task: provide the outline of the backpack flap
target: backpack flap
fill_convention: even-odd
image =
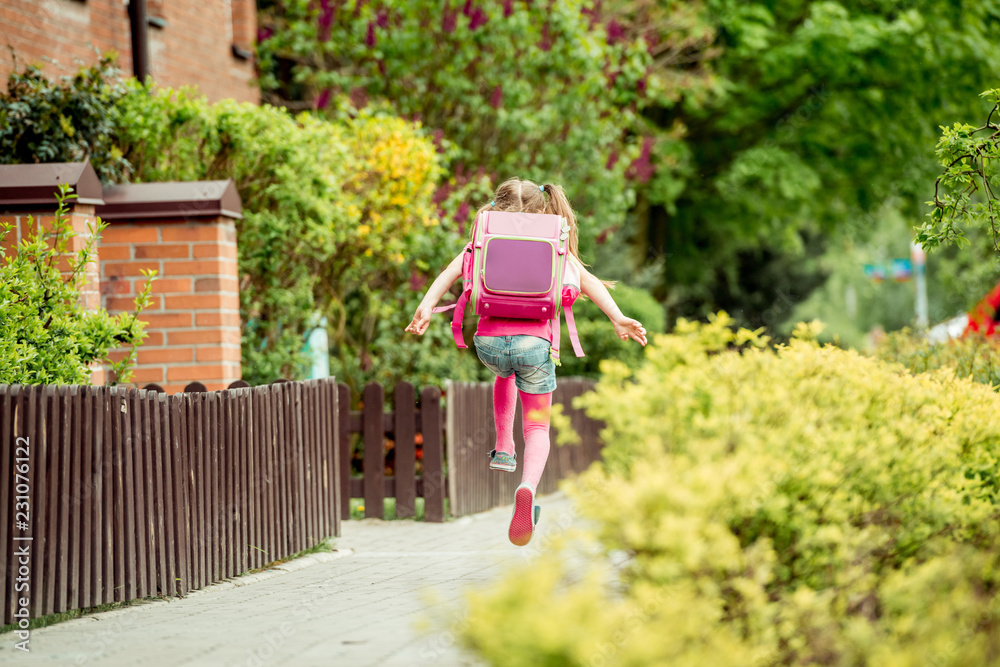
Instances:
[[[477,256],[473,280],[472,300],[476,314],[494,317],[541,320],[553,319],[557,315],[561,265],[559,250],[560,217],[555,215],[502,212],[487,212],[474,244]]]

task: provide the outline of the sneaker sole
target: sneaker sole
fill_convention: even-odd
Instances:
[[[516,466],[505,466],[497,464],[491,463],[489,467],[493,470],[503,471],[508,472],[516,472]]]
[[[531,539],[534,527],[533,516],[533,494],[529,488],[519,488],[516,493],[514,509],[509,529],[509,541],[518,546],[526,546]]]

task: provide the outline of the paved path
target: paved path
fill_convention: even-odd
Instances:
[[[454,612],[466,587],[487,584],[506,567],[530,559],[545,547],[546,539],[577,521],[573,506],[560,493],[538,499],[543,508],[538,533],[526,548],[513,547],[505,537],[511,506],[441,524],[370,520],[345,522],[334,553],[299,559],[284,572],[250,575],[191,593],[187,598],[154,602],[89,616],[32,631],[30,655],[13,649],[13,634],[0,635],[0,663],[32,665],[169,666],[180,665],[394,667],[471,666],[480,663],[459,650],[450,631],[432,622]],[[429,630],[417,627],[430,620]]]

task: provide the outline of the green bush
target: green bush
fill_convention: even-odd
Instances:
[[[459,358],[451,347],[431,352],[435,337],[397,344],[420,296],[410,285],[434,275],[461,249],[462,240],[439,221],[433,198],[441,174],[437,153],[415,124],[392,116],[363,115],[334,124],[305,113],[295,116],[280,108],[227,101],[212,105],[190,91],[152,90],[137,86],[119,102],[119,139],[139,181],[233,179],[242,197],[245,218],[238,226],[244,377],[253,383],[304,376],[307,364],[302,344],[317,313],[328,317],[333,373],[356,388],[373,378],[390,385],[401,379],[439,383],[443,377],[474,379],[474,360]]]
[[[59,82],[51,82],[38,67],[29,66],[22,72],[15,71],[9,76],[7,93],[0,91],[0,163],[5,164],[65,162],[79,162],[89,157],[104,182],[120,182],[130,168],[115,140],[117,102],[128,92],[126,86],[118,79],[113,57],[105,56],[95,65],[79,70],[75,75],[62,77]]]
[[[638,365],[644,357],[644,349],[631,340],[623,341],[615,337],[612,325],[604,313],[590,299],[580,298],[573,308],[582,347],[586,356],[578,359],[573,352],[564,317],[563,322],[560,375],[600,378],[600,361],[607,359],[616,359],[630,366]],[[666,316],[663,306],[646,290],[619,283],[610,293],[624,314],[640,321],[650,335],[666,331]]]
[[[110,316],[104,308],[90,312],[81,304],[80,293],[86,282],[86,269],[94,255],[94,248],[100,233],[107,226],[99,218],[89,229],[90,234],[76,253],[69,251],[75,234],[67,217],[67,201],[76,197],[64,183],[58,194],[59,205],[50,227],[43,232],[30,217],[28,226],[36,230],[16,246],[16,254],[7,254],[2,243],[12,228],[9,224],[0,225],[0,384],[90,384],[90,363],[104,361],[109,371],[108,376],[111,381],[129,381],[136,348],[144,337],[143,325],[137,316],[149,302],[152,273],[147,274],[146,289],[137,297],[135,312]],[[119,362],[111,362],[107,355],[113,348],[127,348],[127,354]],[[65,261],[68,276],[61,272]]]
[[[788,346],[767,347],[757,332],[733,331],[725,314],[704,325],[679,322],[676,334],[656,336],[643,365],[632,371],[619,362],[604,363],[605,379],[579,403],[606,423],[604,460],[567,486],[586,525],[578,541],[555,538],[558,528],[540,524],[538,538],[546,549],[536,562],[469,598],[467,619],[459,629],[463,642],[495,665],[1000,665],[1000,479],[1000,422],[995,417],[1000,400],[991,389],[943,371],[914,375],[896,365],[814,342],[819,327],[801,326]],[[504,633],[494,631],[500,617]]]

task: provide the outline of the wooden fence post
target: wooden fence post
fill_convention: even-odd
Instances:
[[[445,479],[443,465],[443,429],[440,399],[440,389],[436,387],[426,387],[421,394],[421,415],[423,442],[423,487],[425,502],[425,522],[444,522]]]
[[[336,386],[336,400],[338,415],[338,425],[337,434],[339,447],[337,453],[339,463],[340,501],[340,520],[350,520],[351,478],[351,394],[349,386],[339,382]]]
[[[363,435],[364,445],[364,497],[366,517],[384,518],[384,470],[385,462],[383,441],[385,433],[383,420],[384,404],[384,390],[380,383],[372,382],[364,388],[364,431]]]
[[[324,452],[326,482],[328,486],[327,501],[327,521],[332,535],[340,536],[341,532],[342,503],[341,476],[341,450],[340,424],[342,420],[350,418],[342,415],[338,403],[338,385],[332,380],[324,385],[324,404],[323,409],[328,413],[328,425],[324,435],[326,444]]]
[[[416,397],[414,385],[406,382],[401,382],[396,385],[394,396],[395,412],[394,443],[396,518],[414,517],[415,511],[416,483],[415,470],[416,452],[415,448],[416,422],[415,405]]]

